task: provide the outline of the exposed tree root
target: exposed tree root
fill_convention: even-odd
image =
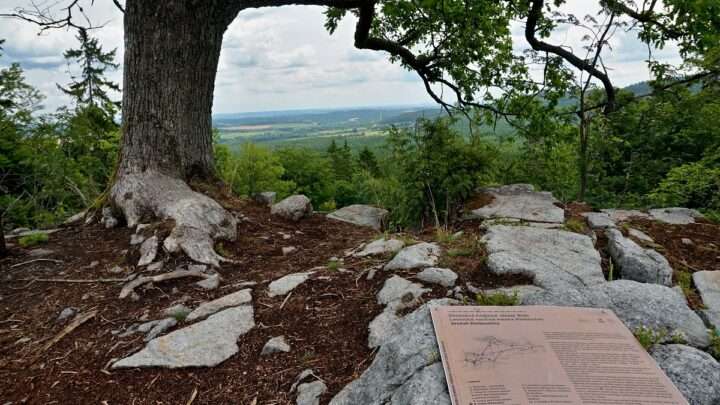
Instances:
[[[150,283],[156,283],[164,281],[187,277],[202,278],[210,278],[212,275],[200,271],[186,270],[177,270],[171,272],[153,276],[141,276],[127,283],[122,289],[119,295],[120,300],[126,298],[132,294],[136,288],[142,285]]]
[[[123,214],[129,227],[133,227],[141,222],[155,219],[175,221],[175,227],[164,242],[164,248],[170,252],[182,251],[195,261],[217,267],[220,261],[228,261],[214,251],[214,241],[218,239],[231,240],[236,239],[237,219],[213,199],[192,190],[184,181],[152,171],[139,174],[127,174],[120,176],[110,191],[110,200],[114,208]]]

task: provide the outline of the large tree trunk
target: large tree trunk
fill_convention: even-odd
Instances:
[[[110,203],[124,215],[130,227],[142,221],[157,219],[171,219],[175,221],[175,229],[165,242],[165,248],[171,251],[182,250],[196,261],[216,265],[222,258],[213,251],[213,240],[218,238],[235,239],[236,220],[215,201],[191,190],[187,184],[188,180],[213,181],[215,177],[213,160],[211,112],[215,79],[223,35],[234,15],[227,15],[226,7],[221,0],[169,0],[163,1],[127,0],[125,11],[125,42],[123,100],[123,135],[119,166],[110,195]]]

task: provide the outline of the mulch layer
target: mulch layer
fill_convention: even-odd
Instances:
[[[367,348],[367,325],[382,309],[375,297],[389,275],[382,270],[370,281],[366,277],[370,268],[383,264],[388,258],[364,259],[347,257],[337,266],[331,264],[331,258],[343,258],[346,251],[379,236],[376,232],[316,215],[294,223],[271,216],[267,207],[245,201],[232,203],[232,209],[245,218],[238,226],[238,241],[221,243],[218,250],[238,263],[225,263],[218,271],[224,280],[216,291],[200,290],[191,279],[178,279],[139,289],[139,301],[117,298],[123,283],[111,281],[138,271],[133,264],[137,262],[139,247],[128,244],[133,230],[121,228],[107,230],[98,225],[65,227],[50,236],[47,244],[37,247],[54,251],[44,258],[58,261],[32,261],[31,251],[12,244],[10,257],[0,260],[0,399],[2,403],[53,404],[185,404],[193,398],[192,404],[294,404],[295,396],[288,392],[298,373],[310,367],[330,388],[322,400],[323,404],[364,371],[373,359],[375,352]],[[112,332],[123,331],[141,319],[160,319],[162,310],[180,302],[194,309],[198,304],[237,291],[241,282],[257,281],[252,293],[256,327],[238,340],[239,352],[217,367],[172,370],[158,369],[108,370],[109,363],[143,348],[142,334],[121,338]],[[484,272],[485,254],[479,240],[482,233],[477,223],[462,223],[463,236],[442,243],[453,255],[445,255],[441,260],[459,273],[458,285],[472,284],[483,289],[529,283],[519,277],[499,278]],[[268,283],[287,274],[318,268],[312,279],[295,289],[288,297],[269,298],[264,292]],[[46,349],[42,350],[68,324],[56,320],[60,312],[67,307],[77,308],[81,314],[97,309],[97,315]],[[264,356],[258,355],[268,339],[283,334],[292,348],[291,352]],[[188,264],[185,258],[161,254],[167,272]],[[436,287],[424,299],[446,297],[447,289]],[[418,240],[435,240],[433,233],[423,232],[406,237]],[[283,256],[282,247],[295,246],[297,251]],[[108,282],[61,282],[69,280],[96,280],[108,278]],[[124,269],[123,275],[109,272],[115,265]],[[412,278],[416,272],[397,272],[403,277]]]

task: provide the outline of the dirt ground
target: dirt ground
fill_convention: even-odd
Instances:
[[[299,372],[311,367],[330,388],[321,403],[325,403],[371,363],[375,352],[367,348],[368,323],[382,310],[375,297],[388,275],[381,272],[370,281],[366,278],[369,268],[383,264],[387,258],[345,258],[346,251],[381,235],[371,230],[332,220],[318,214],[295,223],[271,216],[267,207],[243,201],[232,208],[246,218],[239,225],[237,242],[224,243],[217,249],[239,263],[225,264],[218,270],[223,279],[220,288],[210,292],[198,288],[188,279],[177,279],[138,289],[140,301],[117,298],[123,283],[115,281],[139,270],[131,264],[138,262],[138,247],[128,244],[133,230],[122,228],[107,230],[98,225],[65,227],[50,236],[48,243],[28,250],[12,245],[10,257],[0,261],[0,395],[3,403],[54,404],[184,404],[194,397],[193,404],[294,404],[294,395],[287,393]],[[121,339],[117,334],[142,319],[161,319],[160,311],[179,302],[191,307],[238,290],[241,282],[256,281],[253,293],[256,327],[238,340],[239,353],[217,367],[174,370],[154,369],[108,370],[109,363],[143,348],[142,333]],[[482,271],[486,261],[478,222],[467,222],[448,232],[463,230],[463,236],[439,242],[454,255],[446,255],[441,259],[459,273],[459,286],[469,282],[484,289],[530,282],[518,277],[496,277]],[[320,266],[326,266],[287,297],[269,298],[264,291],[269,282],[285,275]],[[46,349],[42,350],[69,322],[57,322],[58,314],[66,307],[76,307],[81,314],[97,309],[97,315]],[[267,339],[283,334],[292,348],[291,352],[260,357],[260,352]],[[163,273],[188,264],[183,258],[165,256]],[[428,231],[400,237],[410,240],[438,240],[436,233]],[[32,250],[40,248],[54,252],[33,263]],[[436,286],[424,299],[444,297],[448,290]],[[284,257],[281,247],[294,246],[298,250]],[[331,258],[344,258],[339,266],[329,265]],[[108,272],[117,265],[125,270],[120,275]],[[415,272],[396,272],[403,277],[412,278]],[[161,235],[166,229],[160,226],[157,230]]]

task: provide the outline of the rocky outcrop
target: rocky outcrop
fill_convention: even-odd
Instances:
[[[669,208],[652,209],[648,211],[650,216],[654,219],[658,221],[676,225],[685,225],[695,223],[696,219],[703,218],[702,214],[696,210],[692,209],[676,207]]]
[[[590,212],[588,213],[584,213],[582,214],[587,220],[589,226],[593,229],[603,229],[612,228],[616,227],[615,221],[611,218],[609,214],[602,212]]]
[[[619,230],[615,229],[610,229],[605,232],[608,238],[608,250],[613,260],[618,267],[622,278],[645,283],[653,283],[668,286],[672,285],[672,274],[673,270],[668,261],[659,253],[651,249],[644,249],[631,240],[623,236]]]
[[[310,216],[313,212],[313,207],[309,198],[303,195],[293,195],[271,206],[271,214],[279,216],[293,221],[297,221],[305,217]]]
[[[472,216],[483,219],[500,218],[507,218],[535,222],[564,223],[564,210],[554,205],[558,202],[549,192],[535,192],[531,185],[523,184],[517,184],[494,188],[488,188],[481,191],[489,194],[493,197],[493,201],[487,205],[471,212]]]
[[[686,398],[691,405],[720,405],[720,364],[709,354],[685,345],[672,344],[668,345],[656,346],[651,350],[651,354],[661,368]]]
[[[350,223],[361,226],[366,226],[379,231],[383,229],[386,220],[389,213],[387,210],[367,205],[357,204],[344,207],[333,212],[327,215],[328,218]]]

